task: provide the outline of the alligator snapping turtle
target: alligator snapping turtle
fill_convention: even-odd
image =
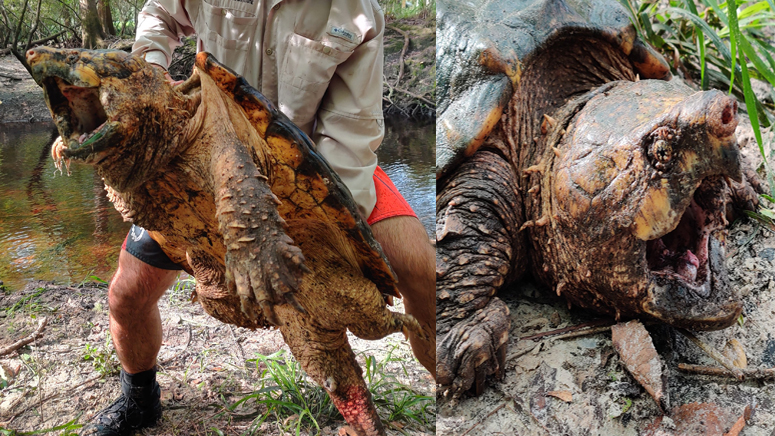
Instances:
[[[291,350],[308,374],[326,390],[346,420],[361,435],[385,434],[345,334],[347,329],[363,339],[377,339],[395,332],[422,332],[414,317],[389,311],[385,301],[397,294],[394,277],[380,247],[361,218],[347,189],[317,152],[308,137],[248,83],[205,52],[198,55],[193,76],[175,88],[141,58],[116,51],[59,50],[38,47],[26,53],[36,82],[42,86],[61,138],[53,153],[92,164],[103,178],[111,200],[124,218],[146,228],[169,256],[197,279],[195,296],[209,314],[225,322],[251,328],[278,326]]]
[[[724,248],[727,205],[750,205],[757,198],[741,169],[739,152],[734,133],[737,125],[737,101],[717,91],[695,92],[672,76],[663,58],[638,39],[625,10],[614,0],[480,0],[469,2],[444,2],[438,6],[439,116],[437,122],[437,304],[438,382],[457,395],[473,386],[480,394],[486,375],[502,375],[510,320],[507,306],[494,294],[528,273],[573,304],[621,319],[637,317],[694,329],[719,329],[730,325],[743,309],[738,295],[726,278]]]

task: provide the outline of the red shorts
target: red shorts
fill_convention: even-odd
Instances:
[[[408,216],[417,217],[409,204],[402,196],[385,172],[378,165],[373,176],[376,189],[376,204],[372,212],[367,221],[370,226],[375,223],[385,219],[397,216]]]

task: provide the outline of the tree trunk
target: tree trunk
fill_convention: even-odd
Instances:
[[[101,22],[103,31],[107,35],[115,36],[116,32],[113,21],[110,4],[110,0],[97,0],[99,17]]]
[[[97,0],[80,0],[80,4],[82,23],[82,44],[84,48],[90,49],[94,49],[102,47],[105,36],[100,20],[97,8]]]

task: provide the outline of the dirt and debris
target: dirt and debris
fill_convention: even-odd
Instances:
[[[488,380],[488,386],[481,398],[465,397],[456,401],[446,397],[439,391],[437,433],[451,436],[512,434],[537,435],[639,435],[644,433],[665,435],[736,434],[747,436],[770,436],[775,433],[775,385],[772,371],[754,371],[759,368],[775,368],[775,233],[748,219],[742,219],[732,224],[727,247],[729,275],[744,301],[743,317],[735,325],[720,331],[695,333],[701,340],[726,354],[729,359],[742,366],[741,349],[745,354],[746,371],[752,376],[745,380],[679,371],[679,365],[691,364],[724,369],[678,331],[665,325],[646,325],[664,367],[670,414],[663,416],[656,402],[625,368],[613,345],[609,326],[614,322],[577,308],[568,309],[564,300],[532,283],[523,283],[498,293],[510,309],[511,326],[504,378],[500,381]],[[742,118],[737,134],[748,159],[755,163],[762,161],[747,119]],[[703,430],[692,426],[697,413],[691,412],[692,407],[705,413],[714,409],[713,422],[700,419]],[[573,337],[545,336],[541,332],[566,328]],[[579,335],[575,326],[589,322],[596,333]],[[572,394],[570,403],[550,393],[564,390]],[[772,132],[765,134],[765,143],[772,143]],[[703,406],[688,406],[694,402]]]
[[[120,393],[115,354],[109,342],[107,292],[106,285],[93,283],[80,287],[68,287],[45,282],[31,282],[21,291],[0,293],[0,348],[30,334],[44,317],[48,320],[40,338],[0,358],[0,429],[27,431],[50,429],[74,421],[81,424],[89,421],[94,414],[111,403]],[[163,417],[159,425],[143,434],[164,435],[214,434],[212,428],[226,435],[243,434],[266,409],[249,401],[231,411],[225,409],[259,389],[262,367],[254,360],[258,354],[267,356],[287,348],[278,330],[252,331],[227,325],[208,316],[198,303],[189,302],[190,288],[181,287],[169,290],[159,303],[163,329],[163,344],[158,359],[158,380],[162,388]],[[435,385],[430,375],[413,357],[408,342],[400,335],[393,335],[379,341],[364,341],[348,335],[362,367],[366,356],[374,356],[378,362],[391,357],[386,371],[422,395],[435,397]],[[274,435],[295,434],[295,417],[286,417],[285,422],[290,428],[283,429],[283,423],[271,418],[251,434]],[[424,427],[407,426],[406,422],[387,423],[389,435],[430,435],[435,423],[431,422]],[[321,422],[321,435],[338,435],[344,420],[336,422]],[[301,435],[316,434],[302,431]],[[63,434],[61,430],[49,434]],[[431,403],[430,412],[435,412]]]

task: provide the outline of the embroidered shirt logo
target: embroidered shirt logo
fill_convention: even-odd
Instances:
[[[357,35],[353,32],[349,30],[342,27],[331,26],[328,32],[331,35],[336,37],[341,38],[353,43],[358,43],[357,39]]]

